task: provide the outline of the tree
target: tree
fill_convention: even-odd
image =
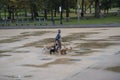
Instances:
[[[76,0],[64,0],[63,9],[67,10],[66,11],[66,20],[68,23],[69,20],[69,18],[70,14],[69,16],[70,10],[70,8],[74,8],[75,10],[76,6]]]
[[[109,9],[112,7],[112,1],[110,0],[105,0],[101,1],[101,9],[102,9],[105,11],[103,12],[108,14]]]
[[[111,0],[112,4],[113,7],[117,7],[120,8],[120,0]]]
[[[7,0],[6,3],[8,11],[8,19],[10,20],[14,20],[15,18],[14,19],[15,15],[15,13],[14,15],[16,8],[16,0]]]
[[[2,20],[2,15],[1,15],[3,4],[3,0],[0,0],[0,20]]]

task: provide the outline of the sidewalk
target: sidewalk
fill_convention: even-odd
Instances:
[[[52,28],[98,28],[105,27],[103,28],[108,27],[120,27],[120,23],[114,23],[110,24],[83,24],[69,25],[63,25],[65,24],[61,25],[53,25],[39,26],[0,26],[0,29],[39,29]]]

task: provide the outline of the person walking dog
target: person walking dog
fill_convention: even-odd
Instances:
[[[58,32],[55,39],[55,43],[58,45],[58,49],[61,49],[61,30],[58,30]]]

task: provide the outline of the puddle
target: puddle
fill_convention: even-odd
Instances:
[[[24,36],[40,36],[46,33],[49,33],[53,31],[35,31],[33,32],[23,32],[19,34],[22,34]]]
[[[11,56],[13,55],[4,54],[0,53],[0,58],[2,57],[6,57]]]
[[[19,75],[6,75],[3,77],[6,77],[18,80],[22,80],[24,78],[30,78],[34,76],[30,75],[24,75],[26,76]]]
[[[86,69],[94,69],[98,70],[102,68],[98,67],[89,67]]]
[[[116,52],[118,53],[115,53],[115,55],[120,55],[120,51]]]
[[[109,67],[104,70],[106,70],[114,72],[116,72],[120,73],[120,66],[116,66],[112,67]]]
[[[41,58],[43,59],[39,59],[42,60],[52,60],[52,58]]]
[[[11,52],[13,50],[0,50],[0,54],[1,53]]]
[[[81,59],[70,59],[70,61],[76,61],[74,62],[78,61],[81,61]]]
[[[83,51],[78,50],[74,51],[73,52],[75,53],[70,56],[89,56],[91,53],[96,52],[98,51],[96,50],[87,50]]]
[[[54,42],[54,38],[48,38],[38,41],[33,42],[25,44],[26,45],[21,46],[21,48],[26,47],[38,47],[42,48],[43,46]]]
[[[37,31],[35,32],[25,32],[21,33],[21,35],[14,36],[8,39],[6,39],[0,40],[0,43],[10,43],[23,40],[25,39],[29,39],[26,37],[33,36],[40,36],[46,33],[49,33],[51,31]]]
[[[11,51],[14,53],[29,53],[31,51]]]
[[[12,55],[6,54],[3,53],[12,52],[9,50],[0,50],[0,57],[5,57],[10,56]]]
[[[110,29],[95,29],[92,31],[101,31],[108,30]]]
[[[0,40],[0,43],[10,43],[23,40],[24,39],[26,38],[22,37],[24,38],[16,37],[14,35],[14,37],[7,39]]]
[[[108,39],[83,39],[81,40],[88,41],[92,41],[96,42],[97,41],[98,42],[109,41]]]
[[[80,40],[81,38],[85,38],[87,36],[91,34],[98,34],[98,32],[90,32],[86,33],[73,33],[70,35],[63,37],[62,36],[62,41],[65,42],[67,42],[75,40]]]
[[[47,63],[40,65],[28,64],[24,64],[23,66],[29,67],[42,68],[40,67],[44,68],[49,67],[51,65],[64,64],[72,64],[73,62],[72,63],[70,58],[59,58],[61,59],[56,59],[55,61]]]
[[[105,59],[101,57],[96,57],[98,58],[94,57],[92,58],[87,58],[90,60],[97,60],[101,61]]]
[[[76,44],[76,47],[75,48],[80,50],[73,50],[73,52],[76,53],[71,56],[81,56],[90,55],[88,54],[95,52],[96,52],[100,51],[95,49],[101,49],[114,45],[116,45],[116,43],[103,42],[97,41],[89,41],[85,43],[80,43]]]
[[[120,35],[116,36],[110,36],[108,40],[116,41],[120,41]]]
[[[75,40],[80,40],[82,38],[86,37],[86,35],[95,34],[97,34],[97,32],[91,32],[87,33],[74,33],[70,35],[63,37],[62,36],[62,41],[65,42],[67,42]],[[56,39],[52,38],[47,38],[42,40],[29,43],[26,44],[21,47],[43,47],[45,45],[52,43],[54,43],[54,40]]]
[[[80,44],[76,47],[79,48],[104,48],[108,47],[112,45],[115,45],[116,43],[103,42],[101,42],[95,41],[97,42],[93,41],[89,41],[91,42],[83,43]]]

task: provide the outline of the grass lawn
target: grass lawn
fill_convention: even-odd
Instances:
[[[120,23],[120,15],[114,16],[110,13],[110,15],[109,13],[106,17],[96,18],[95,19],[94,14],[85,14],[85,17],[84,18],[80,18],[80,19],[78,22],[77,14],[76,14],[73,12],[70,13],[70,18],[68,22],[67,22],[65,17],[66,15],[64,12],[63,17],[65,19],[62,20],[63,24],[67,25],[82,24],[109,24],[116,23]],[[0,20],[0,26],[7,26],[5,25],[10,26],[17,26],[20,25],[21,26],[28,25],[26,26],[31,25],[37,26],[44,25],[50,25],[54,23],[51,21],[51,14],[48,14],[48,20],[44,22],[37,21],[33,21],[29,20],[31,21],[27,21],[19,22],[18,24],[17,20],[16,20],[12,22],[7,22],[9,23],[1,22]],[[56,17],[54,17],[55,21],[55,25],[59,25],[60,23],[60,14],[57,13]],[[119,9],[115,8],[113,9],[111,9],[110,12],[114,13],[115,12]],[[23,16],[20,18],[18,19],[31,19],[30,15],[29,17],[25,17]],[[42,17],[38,17],[41,19],[43,18],[43,14],[38,15]],[[4,15],[2,12],[1,14],[4,19]]]
[[[120,23],[120,16],[107,16],[109,17],[97,18],[93,18],[95,17],[81,19],[78,21],[77,17],[73,19],[70,19],[68,23],[64,18],[63,20],[63,24],[109,24],[116,23]],[[57,25],[60,24],[60,20],[59,19],[55,21],[56,26]],[[48,20],[48,24],[51,24],[53,22],[49,21]]]

